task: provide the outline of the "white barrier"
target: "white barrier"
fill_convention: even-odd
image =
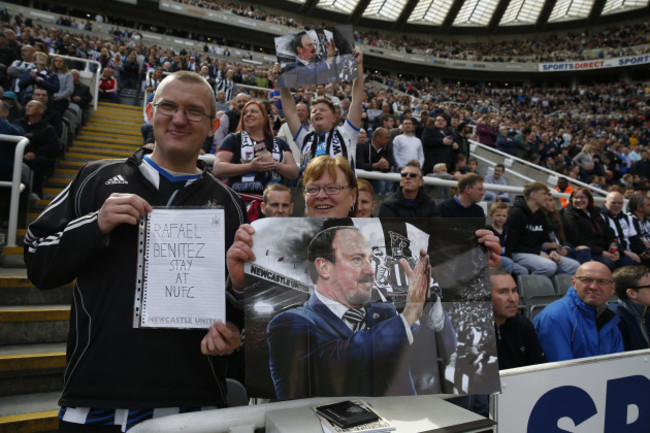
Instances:
[[[14,154],[14,162],[12,178],[12,182],[4,181],[0,181],[0,187],[10,187],[11,189],[8,228],[7,239],[7,243],[6,247],[16,247],[17,224],[20,193],[26,187],[21,182],[21,178],[24,150],[29,143],[29,139],[21,136],[0,135],[0,142],[17,142]]]
[[[545,364],[501,371],[502,394],[496,396],[495,413],[499,433],[595,433],[646,433],[650,431],[650,349]]]

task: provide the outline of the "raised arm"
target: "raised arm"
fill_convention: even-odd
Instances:
[[[359,49],[355,48],[353,51],[357,66],[357,77],[354,81],[352,87],[352,98],[347,119],[355,128],[361,128],[362,124],[362,107],[364,91],[363,53]]]

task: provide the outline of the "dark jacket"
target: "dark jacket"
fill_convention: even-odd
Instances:
[[[476,204],[473,204],[466,208],[458,201],[457,197],[452,197],[439,204],[438,211],[442,217],[472,218],[486,218],[482,208]]]
[[[590,210],[590,216],[570,205],[561,212],[565,234],[569,243],[575,247],[582,245],[589,246],[592,255],[600,256],[604,250],[607,250],[614,238],[614,234],[608,224],[603,218],[600,212],[600,209],[595,207]]]
[[[422,187],[419,191],[415,201],[413,204],[405,199],[400,188],[397,192],[395,192],[392,196],[382,203],[378,217],[400,217],[404,218],[413,217],[430,217],[439,216],[438,210],[434,201],[424,193]]]
[[[132,409],[158,407],[225,406],[226,381],[226,361],[224,357],[202,355],[199,347],[206,330],[152,329],[137,329],[133,327],[133,318],[137,271],[138,225],[121,224],[108,235],[101,235],[97,221],[98,210],[112,193],[130,193],[139,195],[153,206],[165,206],[165,199],[140,169],[144,148],[126,160],[110,160],[94,161],[82,168],[70,185],[29,227],[25,242],[25,260],[29,278],[39,289],[50,289],[76,279],[72,304],[67,352],[68,368],[65,373],[63,391],[59,404],[63,406]],[[237,194],[205,171],[200,177],[174,197],[173,206],[224,207],[225,215],[223,247],[225,252],[234,240],[234,233],[240,224],[248,221],[242,203]],[[227,302],[227,317],[231,322],[236,313]]]
[[[518,313],[515,317],[508,319],[499,327],[495,326],[498,360],[500,370],[538,364],[547,362],[545,356],[540,344],[534,327],[530,320]]]
[[[625,350],[629,350],[646,349],[650,348],[650,308],[633,302],[628,299],[619,299],[617,304],[611,305],[620,319],[618,326],[622,337]]]
[[[422,142],[425,158],[423,169],[423,173],[427,174],[432,172],[435,164],[442,162],[446,164],[449,174],[453,171],[455,165],[454,158],[454,153],[452,145],[445,145],[442,140],[448,136],[454,139],[453,131],[449,129],[440,130],[433,127],[426,127],[423,131],[421,140]]]
[[[26,137],[30,139],[30,143],[25,148],[24,153],[32,152],[38,156],[44,156],[50,158],[54,158],[57,156],[60,146],[58,135],[55,128],[43,120],[37,123],[30,124],[26,118],[20,118],[16,124],[24,129]]]
[[[356,156],[356,167],[368,171],[377,171],[388,172],[395,168],[395,163],[393,155],[393,148],[391,143],[388,143],[386,147],[378,151],[370,142],[357,145]],[[387,160],[390,165],[390,169],[380,170],[376,170],[372,168],[372,164],[378,162],[382,157]]]
[[[538,255],[541,252],[543,243],[550,241],[550,228],[546,217],[542,210],[540,209],[533,213],[526,203],[523,197],[518,197],[515,201],[514,205],[510,210],[507,224],[509,227],[509,234],[506,247],[506,253],[509,257],[514,253],[526,253]]]

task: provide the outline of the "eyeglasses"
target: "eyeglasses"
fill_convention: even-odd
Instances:
[[[304,189],[304,193],[308,196],[313,196],[318,195],[321,190],[322,189],[328,196],[333,195],[339,195],[343,189],[352,188],[349,186],[343,186],[335,184],[329,184],[322,187],[314,184],[309,184]]]
[[[595,278],[579,276],[575,276],[575,278],[585,285],[589,286],[596,282],[598,286],[608,286],[614,283],[614,280]]]
[[[650,285],[646,285],[644,286],[630,287],[630,288],[635,290],[646,289],[650,289]]]
[[[418,175],[417,173],[407,172],[401,172],[400,175],[404,178],[408,177],[410,178],[414,178],[418,177]]]
[[[184,114],[187,120],[193,122],[198,122],[202,121],[204,117],[210,118],[210,115],[198,108],[193,107],[187,108],[180,108],[177,104],[170,102],[163,101],[153,104],[153,105],[162,115],[167,116],[172,116],[180,109]]]

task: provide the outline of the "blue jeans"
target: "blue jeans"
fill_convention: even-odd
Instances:
[[[552,261],[537,254],[523,253],[513,253],[512,258],[514,262],[526,268],[532,275],[544,275],[550,278],[557,273],[564,273],[574,275],[580,265],[578,261],[565,256],[563,256],[560,264],[559,265]]]

